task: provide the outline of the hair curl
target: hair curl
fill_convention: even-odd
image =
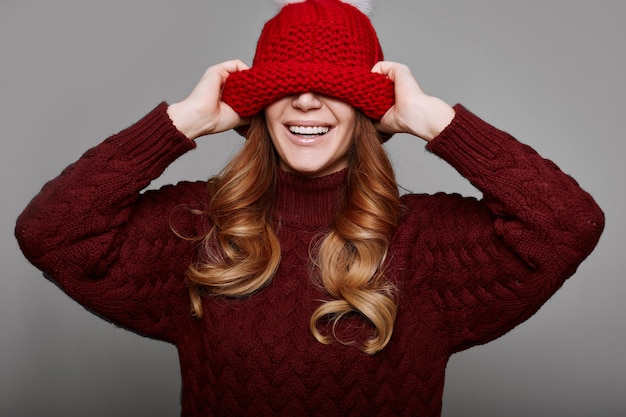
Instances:
[[[354,342],[340,340],[335,332],[337,323],[355,313],[367,320],[373,327],[372,337],[366,340],[359,348],[369,354],[374,354],[384,348],[390,340],[397,309],[393,284],[384,276],[384,265],[391,238],[397,226],[401,205],[393,169],[372,122],[358,111],[353,148],[349,154],[348,181],[330,232],[313,246],[311,256],[320,283],[332,300],[324,302],[314,311],[310,320],[310,331],[319,342],[329,344],[334,339],[344,343]],[[190,266],[186,274],[188,282],[193,314],[199,318],[203,315],[201,295],[205,293],[234,297],[250,296],[265,286],[273,278],[281,259],[280,244],[273,228],[271,216],[274,205],[276,174],[278,159],[271,142],[264,118],[262,114],[254,118],[247,134],[247,141],[218,176],[208,181],[209,208],[206,213],[211,219],[211,228],[203,238],[202,255],[198,263]],[[328,320],[333,324],[329,335],[322,331],[322,322]]]

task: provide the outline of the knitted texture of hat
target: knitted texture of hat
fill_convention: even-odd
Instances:
[[[266,23],[259,39],[253,64],[250,69],[231,74],[226,81],[221,99],[244,118],[251,117],[273,102],[285,96],[310,91],[338,98],[359,109],[372,119],[380,119],[394,103],[393,83],[386,76],[370,72],[374,64],[383,59],[383,53],[375,31],[368,17],[352,5],[336,0],[308,0],[284,6],[277,15]]]

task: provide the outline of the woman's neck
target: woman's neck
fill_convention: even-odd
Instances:
[[[317,227],[326,226],[332,223],[338,206],[339,201],[347,179],[347,169],[322,177],[310,178],[299,176],[285,171],[279,168],[277,172],[277,188],[275,214],[279,222],[303,226]]]

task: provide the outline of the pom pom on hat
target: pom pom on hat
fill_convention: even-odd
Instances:
[[[358,3],[371,8],[371,1],[309,0],[280,0],[279,4],[283,6],[279,13],[266,23],[258,41],[254,61],[250,69],[233,73],[227,78],[222,95],[222,100],[244,118],[251,117],[273,102],[285,96],[311,91],[337,98],[361,110],[369,117],[376,120],[381,118],[394,103],[393,82],[383,75],[371,72],[371,68],[379,61],[383,60],[383,54],[375,31],[368,17],[350,3]]]
[[[374,0],[340,0],[344,3],[349,4],[355,7],[359,10],[364,14],[370,16],[373,10],[373,6]],[[273,0],[280,8],[288,4],[305,2],[307,0]]]

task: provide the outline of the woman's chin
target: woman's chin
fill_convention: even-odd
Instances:
[[[312,178],[325,176],[339,171],[343,169],[347,166],[345,163],[337,163],[328,165],[312,164],[303,163],[293,164],[288,164],[281,161],[281,166],[283,170],[303,177],[308,177]]]

